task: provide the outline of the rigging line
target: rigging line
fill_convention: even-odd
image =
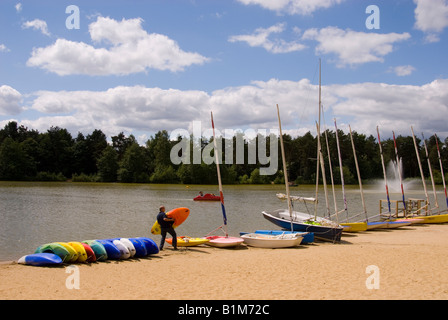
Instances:
[[[223,195],[221,177],[220,172],[219,155],[216,138],[215,137],[215,130],[213,118],[213,114],[211,111],[211,121],[213,130],[214,148],[215,156],[217,171],[219,187],[221,207],[222,209],[223,219],[226,237],[228,237],[227,226],[227,221],[226,212],[224,204],[224,199]]]
[[[442,162],[439,145],[438,143],[438,139],[437,134],[434,134],[436,142],[437,150],[438,154],[438,158],[440,166],[440,169],[442,177],[443,184],[445,195],[447,207],[448,209],[448,196],[445,179]]]
[[[345,189],[345,184],[343,170],[342,160],[341,156],[339,139],[338,134],[338,130],[336,122],[336,118],[334,118],[334,121],[336,133],[336,138],[338,153],[339,164],[340,170],[341,181],[343,197],[344,205],[344,209],[346,213],[346,218],[348,222],[349,218],[347,204]]]
[[[361,197],[362,200],[363,210],[365,214],[366,222],[368,222],[368,216],[365,202],[362,184],[362,181],[359,168],[357,157],[356,153],[355,146],[352,134],[351,126],[349,124],[349,128],[350,134],[352,147],[354,156],[355,164],[356,169],[358,178],[359,185]]]
[[[384,159],[381,141],[379,130],[379,127],[377,126],[378,141],[379,145],[380,153],[382,164],[383,174],[385,183],[386,193],[388,205],[389,215],[389,220],[391,217],[391,204],[389,194],[387,178],[387,175],[385,167]]]
[[[411,125],[411,129],[413,140],[414,145],[417,159],[422,181],[425,194],[426,198],[427,204],[430,205],[430,203],[426,185],[425,179],[423,171],[421,162],[420,155],[416,139],[413,128]]]
[[[329,168],[331,181],[332,187],[333,199],[336,217],[337,219],[338,210],[336,198],[335,188],[334,181],[331,157],[329,144],[327,131],[328,131],[326,124],[325,117],[324,109],[322,105],[322,115],[324,126],[324,131],[326,143],[328,161],[329,163]]]
[[[405,217],[407,214],[407,208],[406,204],[404,191],[402,179],[402,176],[400,168],[399,169],[400,163],[397,149],[397,145],[394,131],[392,131],[393,135],[394,144],[394,148],[395,152],[397,165],[398,169],[399,177],[401,188],[402,196],[402,200],[404,207],[404,211]]]
[[[435,185],[433,175],[431,163],[429,157],[429,155],[425,138],[424,137],[423,132],[422,135],[425,151],[429,169],[431,179],[433,190],[435,201],[435,205],[439,214],[440,214],[440,210],[437,197]]]

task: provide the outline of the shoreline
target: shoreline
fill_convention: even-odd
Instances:
[[[189,247],[174,251],[169,246],[159,253],[148,258],[101,262],[89,264],[75,264],[79,273],[79,289],[69,289],[66,284],[71,275],[68,267],[37,267],[21,265],[14,263],[0,263],[0,300],[51,300],[55,299],[108,300],[122,299],[127,300],[325,300],[391,300],[448,300],[448,276],[444,267],[448,264],[448,224],[435,225],[415,225],[392,230],[380,230],[344,235],[340,244],[319,242],[294,248],[276,249],[266,249],[243,246],[233,249],[224,249],[205,246]],[[378,274],[379,289],[368,289],[370,281]]]

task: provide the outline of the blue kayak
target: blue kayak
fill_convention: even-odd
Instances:
[[[134,238],[143,242],[146,248],[147,252],[148,255],[153,254],[157,254],[159,251],[159,249],[156,243],[152,239],[144,237],[136,237],[138,238]]]
[[[58,255],[51,253],[35,253],[33,254],[25,255],[18,260],[18,263],[21,264],[36,266],[42,266],[59,265],[63,263],[62,259]]]
[[[121,255],[121,253],[119,249],[110,241],[108,240],[104,240],[98,239],[95,241],[97,241],[102,244],[107,253],[107,255],[108,259],[115,260],[116,260],[120,259]]]
[[[136,251],[135,256],[136,257],[143,257],[148,255],[148,253],[145,245],[142,240],[134,238],[129,238],[129,241],[133,244]]]

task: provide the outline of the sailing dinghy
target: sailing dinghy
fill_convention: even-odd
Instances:
[[[295,247],[300,245],[303,239],[302,235],[298,233],[285,233],[278,235],[273,235],[257,233],[249,233],[241,236],[244,240],[244,243],[250,246],[264,248],[284,248]]]
[[[288,229],[292,231],[308,232],[312,232],[316,238],[326,241],[336,242],[340,242],[343,229],[340,225],[330,220],[307,213],[298,212],[292,210],[292,203],[289,188],[284,148],[279,108],[277,104],[277,110],[279,125],[279,130],[282,155],[284,176],[287,194],[281,197],[287,200],[288,204],[288,209],[281,209],[273,211],[263,211],[262,213],[264,218],[280,227],[284,229]],[[309,198],[297,197],[296,200],[306,203],[307,202],[312,202],[316,204],[316,200],[313,198]]]
[[[218,152],[217,144],[215,134],[215,130],[213,118],[213,114],[211,111],[211,118],[213,133],[214,145],[214,149],[217,171],[218,180],[220,196],[220,200],[223,218],[223,225],[212,231],[207,235],[203,238],[210,240],[204,244],[211,246],[222,248],[237,247],[245,241],[241,238],[237,237],[229,237],[227,229],[227,221],[226,212],[224,204],[224,199],[223,195],[221,178],[220,171]],[[221,236],[211,235],[211,234],[219,229],[224,232],[225,236]]]

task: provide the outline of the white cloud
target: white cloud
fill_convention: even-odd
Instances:
[[[412,124],[417,131],[424,131],[430,134],[438,132],[446,136],[448,132],[444,115],[448,113],[448,79],[441,79],[421,86],[405,85],[392,85],[380,83],[365,83],[329,86],[328,90],[337,96],[339,101],[332,106],[333,115],[352,119],[353,129],[359,132],[374,134],[376,125],[380,125],[384,130],[390,132],[394,130],[406,135],[410,134],[410,128]]]
[[[84,74],[89,75],[125,75],[147,71],[149,69],[168,70],[173,72],[183,71],[185,67],[196,64],[202,64],[210,60],[197,53],[183,51],[175,41],[164,35],[153,33],[148,33],[141,27],[142,19],[133,19],[117,21],[107,17],[98,17],[96,22],[89,24],[89,30],[92,41],[97,44],[105,43],[112,47],[96,48],[83,42],[75,42],[63,39],[57,39],[55,43],[47,47],[34,49],[31,56],[27,62],[28,66],[40,67],[60,75]]]
[[[0,88],[0,115],[14,115],[20,113],[22,110],[20,103],[22,99],[22,95],[18,91],[11,87],[3,84]]]
[[[415,11],[415,28],[424,32],[427,33],[426,40],[429,42],[435,42],[439,41],[438,33],[442,32],[448,25],[448,0],[414,0],[414,3],[417,5]]]
[[[0,52],[9,52],[10,51],[4,44],[0,44]]]
[[[395,43],[409,39],[411,37],[409,33],[397,34],[399,33],[390,33],[386,34],[357,32],[349,29],[343,30],[336,27],[328,27],[321,29],[309,29],[305,31],[302,38],[305,40],[315,40],[319,43],[316,48],[316,54],[334,54],[338,57],[337,64],[340,68],[349,65],[353,66],[370,62],[383,62],[385,56],[393,51]]]
[[[27,21],[22,24],[22,28],[25,29],[32,28],[39,31],[43,34],[47,36],[49,36],[51,35],[48,30],[47,24],[45,21],[38,19],[34,19],[36,20],[28,21]]]
[[[51,126],[59,126],[67,129],[74,134],[78,132],[88,133],[99,128],[109,137],[122,131],[129,134],[144,135],[148,136],[160,130],[186,129],[191,131],[192,121],[201,121],[202,131],[210,128],[210,110],[213,110],[217,130],[232,129],[278,129],[276,103],[280,106],[283,127],[285,132],[303,134],[310,130],[315,135],[316,129],[318,98],[318,86],[305,79],[294,81],[272,79],[268,81],[255,81],[245,86],[224,88],[209,94],[203,91],[164,90],[159,88],[148,88],[140,86],[130,87],[121,86],[102,91],[38,91],[30,102],[30,108],[40,114],[39,118],[20,121],[26,126],[44,132]],[[339,85],[323,85],[322,90],[322,99],[325,110],[326,126],[332,130],[332,120],[335,116],[341,129],[346,130],[349,123],[354,131],[375,135],[377,125],[379,125],[385,138],[394,130],[398,134],[409,135],[411,124],[417,132],[425,132],[428,136],[436,132],[441,136],[448,136],[448,129],[444,117],[448,112],[448,79],[440,79],[421,86],[411,85],[393,85],[381,83],[359,83]],[[20,94],[10,87],[5,87],[6,91],[13,94],[0,94],[8,103],[0,102],[1,111],[7,108],[20,112]]]
[[[389,70],[394,73],[398,76],[406,76],[410,75],[416,70],[413,66],[409,65],[404,65],[406,66],[401,66],[393,67]]]
[[[15,6],[16,11],[19,13],[22,11],[22,4],[21,3],[17,3]]]
[[[47,91],[40,91],[35,93],[36,97],[33,102],[31,108],[47,115],[43,119],[38,119],[33,126],[40,130],[46,128],[49,124],[64,127],[73,132],[89,132],[95,128],[103,130],[106,134],[115,135],[122,131],[127,132],[139,130],[150,131],[154,128],[156,131],[165,129],[170,130],[184,126],[186,122],[199,118],[203,107],[208,107],[208,97],[207,93],[200,91],[163,90],[158,88],[147,88],[139,86],[131,87],[120,86],[103,91],[61,91],[57,92]]]
[[[274,11],[278,13],[284,13],[292,15],[297,14],[304,15],[308,15],[321,8],[326,9],[330,7],[341,3],[346,0],[237,0],[241,3],[247,5],[258,5],[266,9]]]
[[[306,46],[296,41],[287,42],[282,39],[276,39],[272,40],[268,38],[273,34],[278,33],[282,33],[285,29],[285,23],[279,23],[268,28],[257,28],[253,34],[245,35],[236,35],[229,37],[229,42],[246,42],[249,46],[254,47],[261,47],[269,52],[274,53],[286,53],[303,50]]]

